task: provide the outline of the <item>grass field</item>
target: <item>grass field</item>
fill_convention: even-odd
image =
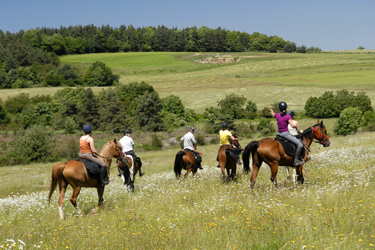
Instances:
[[[73,55],[61,57],[61,61],[75,64],[77,67],[86,68],[93,62],[98,60],[106,63],[115,73],[120,75],[120,82],[125,83],[145,81],[153,86],[159,93],[162,98],[172,94],[180,96],[185,106],[201,113],[208,107],[217,105],[218,100],[224,98],[226,94],[233,93],[243,95],[248,99],[256,102],[259,108],[266,106],[274,102],[283,100],[288,102],[290,108],[298,111],[303,110],[306,100],[311,96],[319,96],[329,90],[335,91],[345,88],[351,91],[365,91],[371,99],[375,100],[375,58],[373,52],[363,53],[332,53],[310,54],[276,54],[254,53],[234,53],[229,55],[234,57],[241,58],[241,62],[224,64],[201,64],[193,61],[206,57],[216,55],[216,53],[198,55],[194,53],[152,53],[128,53]],[[30,93],[31,96],[38,94],[53,94],[60,88],[37,88],[35,89],[13,89],[0,91],[0,97],[3,101],[9,96],[13,96],[23,92]],[[94,92],[98,92],[103,88],[93,88]]]
[[[173,171],[173,161],[177,148],[161,151],[142,153],[146,175],[140,179],[137,175],[135,193],[130,193],[123,188],[116,170],[112,169],[111,183],[105,189],[105,205],[97,214],[91,214],[90,210],[96,205],[97,195],[95,189],[83,189],[79,196],[78,203],[83,212],[82,216],[77,215],[69,201],[71,187],[65,197],[66,220],[59,221],[57,205],[57,192],[53,195],[51,205],[47,204],[47,192],[52,164],[34,164],[29,166],[3,167],[1,171],[0,180],[2,184],[0,188],[0,249],[201,249],[375,249],[375,205],[374,198],[375,166],[373,141],[375,137],[374,133],[362,133],[345,137],[332,137],[330,148],[321,148],[317,145],[312,146],[312,160],[305,166],[306,180],[304,185],[295,187],[287,178],[284,169],[280,167],[278,177],[280,187],[277,190],[269,180],[270,172],[268,166],[262,166],[254,191],[249,188],[249,175],[243,175],[241,167],[236,182],[222,183],[220,170],[215,167],[217,146],[211,145],[198,148],[204,153],[204,170],[198,172],[196,176],[179,181],[175,179]],[[246,145],[250,140],[242,139],[241,144]]]

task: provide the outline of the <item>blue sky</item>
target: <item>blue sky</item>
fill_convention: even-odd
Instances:
[[[225,0],[217,0],[213,1],[197,0],[184,1],[176,0],[109,0],[105,1],[91,0],[66,0],[62,1],[52,0],[0,0],[0,30],[14,32],[40,27],[58,28],[62,26],[95,24],[96,26],[107,25],[118,27],[123,24],[127,26],[142,27],[163,25],[180,29],[194,26],[198,27],[205,26],[213,29],[220,27],[229,30],[235,30],[249,33],[258,32],[268,35],[277,35],[284,39],[300,45],[319,47],[323,50],[337,50],[356,49],[360,46],[370,49],[375,49],[375,34],[374,30],[375,18],[375,0],[318,0],[314,1],[300,0]]]

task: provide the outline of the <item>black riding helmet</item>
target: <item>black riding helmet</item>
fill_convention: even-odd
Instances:
[[[286,110],[287,108],[287,104],[284,102],[280,102],[279,105],[279,110],[282,112]]]
[[[222,122],[221,124],[221,128],[228,128],[228,123],[226,122]]]
[[[128,134],[132,134],[132,130],[131,129],[128,129],[124,130],[124,135],[130,133]]]
[[[297,116],[296,115],[294,111],[290,111],[289,114],[291,117]]]

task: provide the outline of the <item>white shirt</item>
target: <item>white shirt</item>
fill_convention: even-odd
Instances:
[[[184,141],[184,149],[194,150],[195,148],[194,149],[194,144],[196,144],[196,141],[194,135],[190,131],[184,135],[181,139],[181,141]]]
[[[291,134],[294,136],[298,135],[298,133],[297,128],[293,128],[289,123],[288,125],[288,130],[290,133]],[[292,120],[293,125],[296,125],[296,121],[294,120]]]
[[[122,147],[122,151],[125,152],[127,152],[133,150],[134,143],[132,138],[128,136],[123,136],[119,141]]]

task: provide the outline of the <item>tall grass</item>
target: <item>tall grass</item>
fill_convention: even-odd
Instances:
[[[312,145],[312,160],[305,165],[306,181],[304,185],[295,187],[286,177],[284,169],[280,166],[278,177],[280,186],[277,190],[269,180],[270,171],[267,165],[262,166],[254,191],[249,190],[249,175],[244,175],[240,168],[237,181],[224,183],[221,178],[220,170],[216,168],[217,145],[204,146],[199,148],[204,154],[202,171],[183,180],[176,180],[172,169],[174,156],[178,148],[167,151],[143,152],[141,156],[144,162],[144,170],[147,174],[141,178],[137,176],[135,193],[130,193],[123,188],[120,180],[116,175],[116,171],[112,172],[111,183],[106,187],[104,207],[95,215],[89,212],[97,203],[96,189],[82,189],[78,202],[84,214],[78,217],[69,201],[71,187],[66,195],[65,205],[66,219],[62,221],[58,220],[57,193],[53,194],[51,206],[47,202],[47,191],[50,172],[52,165],[46,164],[29,165],[34,169],[35,181],[43,184],[38,191],[32,191],[34,181],[30,182],[18,170],[15,174],[6,167],[2,168],[0,179],[1,183],[11,178],[31,189],[31,192],[17,193],[17,183],[8,182],[9,190],[2,189],[0,203],[0,248],[7,249],[21,248],[26,249],[42,248],[47,249],[305,249],[371,249],[375,247],[375,207],[374,196],[375,166],[373,141],[375,137],[373,133],[363,133],[344,137],[332,137],[330,148],[321,148],[317,145]],[[241,145],[245,145],[251,140],[241,140]],[[16,174],[21,174],[20,178],[15,178]],[[43,174],[36,175],[35,171]]]

